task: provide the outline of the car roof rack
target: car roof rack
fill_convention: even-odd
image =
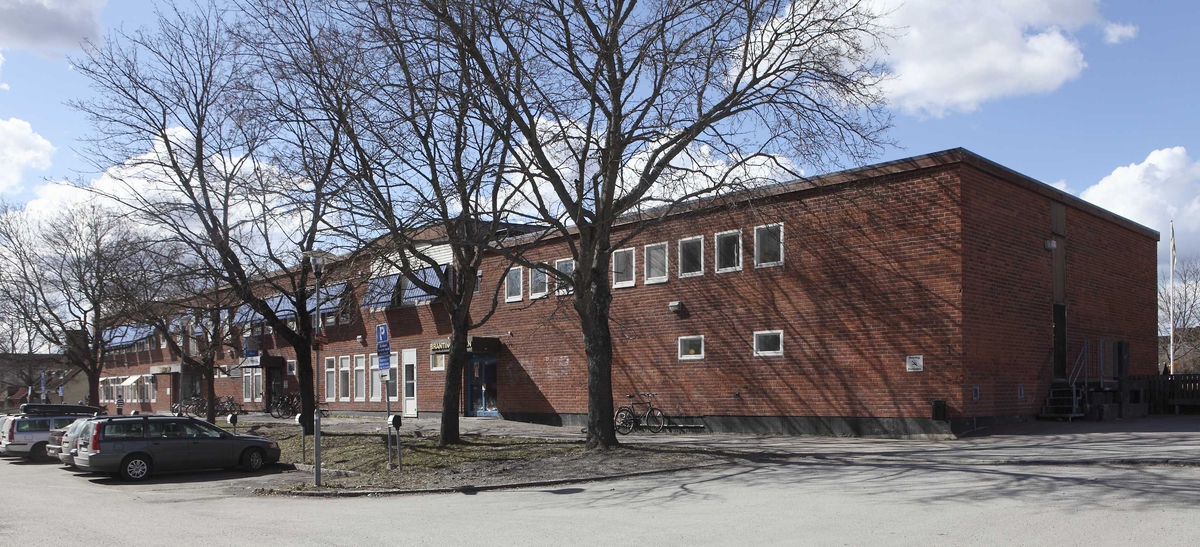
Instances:
[[[101,408],[86,405],[64,404],[51,404],[27,403],[20,406],[20,411],[24,414],[32,416],[55,416],[84,415],[91,416],[103,411]]]

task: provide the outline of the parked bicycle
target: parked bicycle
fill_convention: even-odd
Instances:
[[[286,395],[278,395],[273,398],[268,408],[268,410],[272,417],[279,418],[291,417],[299,413],[301,405],[298,394],[290,393]]]
[[[661,432],[666,424],[666,416],[660,408],[654,406],[652,399],[657,396],[657,393],[640,393],[636,396],[645,397],[646,401],[634,401],[635,394],[627,395],[629,402],[617,410],[614,417],[615,426],[618,433],[624,435],[628,434],[638,427],[643,427],[654,433]],[[644,411],[638,413],[638,407],[645,407]]]

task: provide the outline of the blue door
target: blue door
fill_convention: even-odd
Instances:
[[[497,389],[496,358],[491,356],[471,356],[468,361],[466,373],[466,388],[467,392],[465,414],[469,416],[498,416],[497,397]]]

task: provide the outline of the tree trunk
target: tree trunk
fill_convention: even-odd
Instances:
[[[606,283],[585,283],[576,290],[574,305],[580,317],[588,368],[588,415],[586,448],[592,449],[618,446],[614,424],[612,388],[612,343],[609,322],[609,312],[612,295]]]
[[[206,421],[212,424],[216,424],[216,405],[215,382],[215,368],[209,365],[204,372],[205,385],[205,389],[207,404]]]
[[[299,382],[299,388],[301,404],[301,421],[305,435],[310,435],[314,434],[314,413],[315,409],[314,374],[312,354],[312,349],[305,344],[293,345],[295,351],[297,364],[296,368]]]
[[[447,359],[444,391],[443,395],[439,445],[444,446],[461,442],[459,413],[461,406],[461,396],[463,388],[463,374],[467,358],[467,347],[469,320],[465,313],[452,314],[452,332],[450,344],[450,352]]]
[[[89,398],[86,404],[98,406],[100,400],[100,393],[99,382],[101,373],[101,369],[84,369],[88,381],[89,389]]]

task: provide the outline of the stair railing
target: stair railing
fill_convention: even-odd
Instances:
[[[1085,399],[1087,396],[1086,386],[1090,379],[1088,352],[1090,344],[1088,339],[1084,339],[1084,344],[1076,360],[1068,377],[1068,381],[1071,387],[1072,397],[1073,413],[1079,413],[1079,404],[1078,381],[1081,374],[1084,378],[1084,387],[1083,392]]]

